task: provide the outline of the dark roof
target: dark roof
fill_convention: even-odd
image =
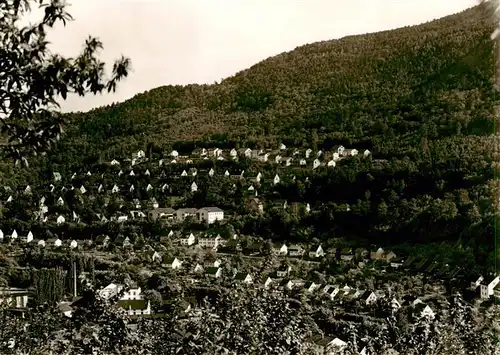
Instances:
[[[234,280],[243,280],[250,274],[246,273],[237,273],[234,278]]]
[[[110,239],[110,237],[106,235],[101,235],[96,238],[95,243],[103,243],[105,241]]]
[[[220,268],[218,267],[210,267],[206,269],[205,273],[208,274],[213,274],[215,275]]]
[[[115,243],[118,244],[124,244],[126,242],[130,242],[129,238],[124,236],[120,236],[122,237],[118,237],[115,239]]]
[[[119,299],[118,304],[121,308],[127,309],[138,310],[142,310],[147,308],[148,302],[147,300],[120,300]]]

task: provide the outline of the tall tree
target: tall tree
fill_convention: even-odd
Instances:
[[[46,32],[58,22],[65,24],[73,19],[66,9],[65,1],[55,0],[1,0],[0,5],[0,112],[1,132],[8,141],[4,142],[7,154],[16,159],[16,162],[28,163],[27,156],[45,152],[58,140],[63,132],[64,119],[57,110],[60,106],[57,101],[61,97],[66,100],[68,93],[75,93],[81,96],[91,93],[114,92],[119,81],[128,75],[130,60],[123,56],[113,64],[111,78],[105,79],[105,63],[98,59],[98,51],[104,47],[97,38],[89,37],[86,41],[82,52],[77,58],[66,58],[58,54],[49,53]],[[44,17],[38,22],[28,26],[21,26],[20,20],[30,12],[32,4],[37,4],[44,9]]]

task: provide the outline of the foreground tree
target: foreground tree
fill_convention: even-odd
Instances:
[[[63,0],[0,0],[0,111],[1,133],[9,139],[5,147],[8,155],[16,159],[16,163],[21,162],[27,165],[27,156],[44,152],[59,139],[63,131],[64,120],[57,110],[60,106],[57,101],[61,97],[65,100],[70,92],[83,96],[89,93],[94,94],[115,91],[117,82],[128,75],[130,60],[123,56],[113,64],[111,78],[105,79],[105,64],[98,59],[98,51],[103,48],[101,42],[96,38],[90,37],[86,40],[84,50],[77,58],[67,58],[49,52],[46,31],[60,21],[64,24],[72,19],[71,15],[65,11],[66,5]],[[20,19],[31,11],[31,6],[37,4],[44,9],[43,19],[33,25],[20,27]]]

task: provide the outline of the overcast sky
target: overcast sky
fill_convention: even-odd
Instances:
[[[212,83],[232,75],[266,58],[308,43],[418,24],[461,11],[477,4],[476,0],[302,0],[86,0],[73,0],[69,9],[75,20],[64,28],[61,24],[49,33],[53,50],[66,55],[74,56],[81,50],[83,42],[88,35],[100,37],[104,44],[103,59],[109,62],[123,54],[131,58],[133,71],[113,95],[89,96],[84,98],[70,97],[62,105],[63,111],[86,111],[92,108],[128,99],[137,94],[156,87],[171,84]]]

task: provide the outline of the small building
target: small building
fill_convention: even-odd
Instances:
[[[174,257],[172,257],[164,256],[163,261],[163,265],[166,267],[173,269],[179,269],[181,266],[181,261],[178,259]]]
[[[220,267],[210,267],[206,269],[205,274],[207,276],[211,278],[219,278],[222,274],[222,268]]]

